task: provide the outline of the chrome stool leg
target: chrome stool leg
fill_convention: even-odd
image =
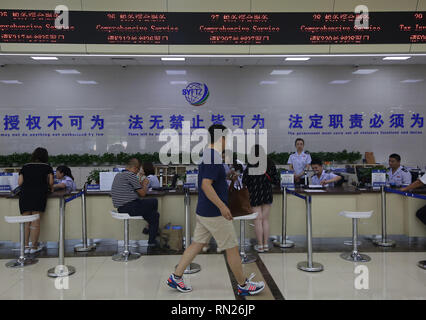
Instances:
[[[358,251],[358,229],[357,231],[358,218],[354,218],[352,219],[353,229],[353,237],[352,241],[353,245],[353,251],[349,253],[343,253],[339,256],[344,259],[348,261],[357,262],[367,262],[371,260],[369,256],[364,254],[360,254]]]
[[[126,262],[140,258],[141,254],[139,253],[131,253],[129,249],[129,221],[128,219],[124,219],[124,251],[116,254],[112,256],[112,260],[116,261],[125,262]]]
[[[38,260],[30,257],[25,257],[25,223],[20,223],[20,255],[18,259],[12,260],[6,263],[6,267],[14,268],[21,267],[25,267],[25,266],[34,264],[38,262]]]
[[[246,254],[245,249],[245,220],[240,220],[240,252],[241,260],[242,264],[246,264],[255,262],[257,259],[256,257],[252,255]]]

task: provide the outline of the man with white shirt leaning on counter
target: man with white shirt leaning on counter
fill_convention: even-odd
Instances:
[[[327,172],[323,169],[323,165],[321,160],[317,159],[313,159],[311,163],[311,166],[315,174],[311,178],[313,186],[314,185],[319,185],[331,187],[334,187],[334,183],[339,181],[343,178],[342,177],[331,172]]]
[[[409,192],[413,190],[414,189],[422,187],[426,185],[426,174],[424,174],[424,175],[412,183],[409,186],[399,189],[404,192]],[[426,206],[425,206],[421,208],[416,212],[416,217],[424,224],[426,225]]]

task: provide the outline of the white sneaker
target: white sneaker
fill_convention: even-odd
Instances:
[[[264,251],[263,245],[255,245],[254,248],[257,252],[261,253],[265,252]]]
[[[208,252],[209,248],[209,246],[205,246],[202,248],[202,252],[204,253]]]
[[[260,293],[265,287],[265,285],[263,281],[257,282],[253,282],[252,279],[256,276],[253,272],[248,279],[246,281],[244,286],[243,287],[239,285],[237,287],[237,294],[241,296],[254,295]]]
[[[269,251],[269,245],[264,245],[263,248],[264,251],[267,252]]]
[[[30,250],[30,254],[33,254],[41,251],[44,247],[41,245],[40,245],[35,249],[31,248]]]
[[[31,249],[31,247],[25,247],[24,253],[27,254],[29,254]]]

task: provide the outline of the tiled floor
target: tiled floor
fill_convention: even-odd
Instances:
[[[313,260],[324,265],[324,271],[317,273],[310,273],[301,271],[296,268],[298,262],[307,260],[306,254],[300,253],[278,254],[260,254],[261,258],[268,269],[280,290],[286,299],[408,299],[426,299],[426,271],[417,266],[418,260],[426,260],[425,252],[379,253],[372,252],[367,254],[373,259],[369,262],[355,264],[341,259],[338,253],[315,253]],[[368,271],[368,289],[355,289],[355,279],[367,273],[355,273],[356,268],[361,265],[366,266]]]
[[[37,264],[20,269],[10,269],[5,267],[6,260],[0,260],[0,299],[165,299],[170,300],[225,299],[235,299],[223,255],[200,255],[194,260],[202,266],[201,272],[188,276],[189,282],[194,289],[191,293],[182,294],[166,286],[166,280],[179,260],[180,256],[144,256],[137,260],[126,263],[112,261],[110,257],[66,258],[66,264],[76,267],[76,273],[69,277],[69,289],[61,290],[56,289],[55,282],[59,288],[59,280],[48,278],[46,273],[48,269],[56,265],[58,258],[41,258]]]
[[[47,277],[47,270],[57,264],[57,258],[40,258],[37,264],[21,269],[12,269],[4,267],[7,259],[0,260],[0,300],[11,299],[141,299],[196,300],[200,299],[217,300],[235,300],[234,291],[223,254],[201,254],[193,261],[201,265],[202,269],[199,273],[186,276],[194,289],[191,293],[182,294],[168,287],[164,282],[179,261],[180,255],[144,255],[140,259],[126,263],[112,261],[110,256],[74,257],[66,257],[66,264],[74,266],[78,271],[63,282]],[[358,265],[342,260],[337,253],[314,253],[314,261],[322,263],[326,269],[319,273],[307,273],[296,269],[297,263],[306,259],[306,253],[270,253],[260,254],[262,270],[258,268],[259,262],[243,266],[246,273],[257,272],[256,281],[265,280],[269,286],[260,295],[248,299],[272,299],[282,297],[286,299],[419,299],[426,300],[426,271],[417,267],[417,261],[426,259],[426,252],[369,252],[372,261],[361,264],[368,268],[368,289],[356,289],[354,282],[359,275],[354,272]],[[68,285],[68,289],[56,289],[64,287]]]

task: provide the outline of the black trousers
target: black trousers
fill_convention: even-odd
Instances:
[[[155,239],[158,232],[159,224],[158,201],[156,198],[148,198],[144,199],[137,199],[124,205],[118,209],[118,213],[127,213],[131,216],[142,216],[149,224],[149,244],[155,243]]]
[[[425,206],[421,208],[416,212],[416,217],[424,224],[426,225],[426,206]]]

